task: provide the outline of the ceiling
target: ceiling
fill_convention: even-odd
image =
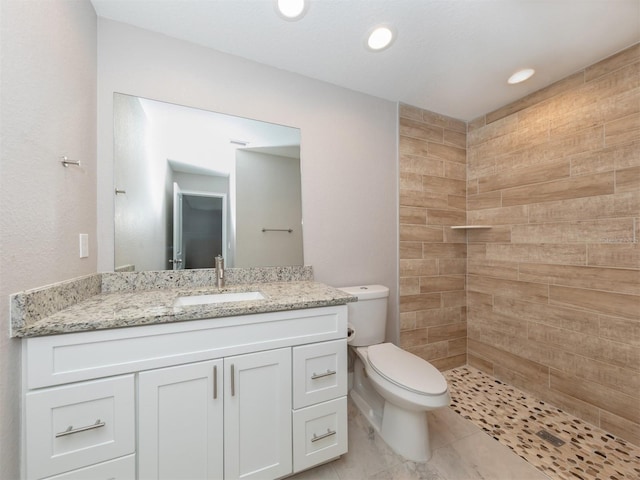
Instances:
[[[304,17],[297,21],[287,21],[275,13],[274,0],[91,0],[98,16],[126,23],[258,62],[392,101],[398,101],[463,120],[471,120],[546,86],[640,41],[640,0],[312,0]],[[377,53],[365,49],[366,33],[379,24],[391,25],[398,35],[390,48]],[[534,68],[537,74],[523,84],[507,85],[506,79],[519,68]]]

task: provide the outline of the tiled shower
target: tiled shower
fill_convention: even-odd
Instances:
[[[640,45],[636,45],[468,124],[406,105],[400,108],[400,345],[444,370],[468,364],[630,442],[640,444],[640,129]],[[457,225],[486,225],[484,229],[450,229]]]

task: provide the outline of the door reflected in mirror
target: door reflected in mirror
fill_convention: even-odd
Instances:
[[[116,93],[114,97],[115,271],[137,271],[194,268],[213,268],[215,255],[222,254],[228,267],[280,266],[303,265],[300,157],[300,129],[222,114]]]

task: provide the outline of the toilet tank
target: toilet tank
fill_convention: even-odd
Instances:
[[[357,302],[348,303],[348,319],[349,327],[354,330],[353,336],[348,343],[353,346],[368,346],[384,342],[386,329],[387,306],[389,293],[389,289],[381,285],[366,285],[340,288],[343,291],[358,298]]]

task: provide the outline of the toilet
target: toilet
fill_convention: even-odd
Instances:
[[[349,337],[348,343],[354,355],[353,385],[349,393],[354,403],[387,444],[397,453],[410,460],[421,462],[427,461],[431,456],[427,418],[428,411],[449,405],[450,399],[446,379],[435,367],[425,360],[399,348],[391,343],[384,343],[389,289],[381,284],[340,288],[345,292],[357,297],[359,301],[348,304]]]

